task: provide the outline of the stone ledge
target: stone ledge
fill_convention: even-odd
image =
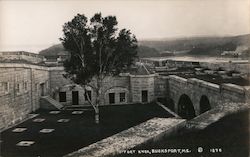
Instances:
[[[202,87],[205,87],[213,90],[220,91],[220,86],[216,84],[212,83],[202,80],[195,78],[190,78],[189,80],[188,78],[188,83],[196,84]]]
[[[91,157],[89,156],[100,157],[111,156],[116,155],[121,153],[122,151],[131,149],[139,145],[152,141],[157,141],[160,137],[165,136],[169,136],[167,135],[172,134],[177,131],[178,128],[182,128],[185,124],[186,120],[182,119],[168,118],[154,118],[147,121],[129,129],[121,132],[112,136],[97,142],[65,156],[66,157]]]
[[[56,67],[48,67],[49,71],[64,71],[64,67],[63,66],[60,66]]]
[[[28,68],[42,70],[47,70],[48,72],[48,67],[36,65],[21,63],[0,63],[0,68]]]
[[[132,78],[148,78],[155,77],[157,75],[155,74],[141,75],[134,75],[130,74],[128,75]]]
[[[48,67],[40,65],[36,65],[25,63],[0,63],[0,68],[29,68],[41,70],[54,71],[64,71],[64,67],[63,66],[55,67]]]
[[[171,79],[175,81],[180,82],[186,83],[187,82],[187,78],[186,80],[185,78],[174,75],[169,75],[169,79],[171,80]]]
[[[209,126],[210,125],[218,121],[224,117],[233,113],[235,113],[239,112],[243,110],[248,110],[250,109],[250,105],[245,103],[224,103],[226,104],[216,106],[215,108],[204,113],[199,116],[198,116],[191,120],[186,123],[186,128],[192,130],[202,130]]]
[[[245,92],[245,89],[241,86],[240,86],[233,84],[229,83],[225,83],[221,85],[221,89],[224,90],[226,90],[236,92],[242,94],[246,93]]]

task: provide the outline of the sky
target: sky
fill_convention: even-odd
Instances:
[[[0,0],[0,51],[27,51],[36,53],[52,45],[60,43],[59,38],[62,37],[62,25],[66,22],[70,21],[77,13],[84,14],[89,18],[93,16],[96,12],[101,12],[103,16],[112,15],[116,16],[118,21],[118,28],[125,28],[130,29],[133,34],[139,39],[155,39],[198,36],[232,36],[250,33],[250,0],[105,0],[101,1],[95,0]]]

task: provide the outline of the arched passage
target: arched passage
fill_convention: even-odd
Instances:
[[[185,94],[184,94],[179,98],[178,107],[178,115],[182,117],[183,118],[187,119],[191,119],[195,117],[196,116],[195,114],[195,110],[193,106],[193,104],[189,97]]]
[[[201,114],[211,109],[210,103],[207,97],[208,96],[203,95],[200,100],[200,114]]]

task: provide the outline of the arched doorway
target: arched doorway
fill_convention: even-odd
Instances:
[[[182,117],[183,118],[187,119],[191,119],[195,117],[195,115],[196,117],[195,112],[192,101],[190,99],[186,94],[184,94],[179,98],[178,107],[178,115]]]
[[[200,114],[201,114],[211,109],[210,103],[207,97],[208,96],[203,95],[200,100]]]

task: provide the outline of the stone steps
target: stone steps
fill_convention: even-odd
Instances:
[[[59,110],[63,108],[63,105],[61,104],[57,101],[53,99],[49,96],[44,96],[40,98],[40,108],[45,109],[59,109]]]
[[[175,117],[177,118],[181,118],[181,117],[167,107],[162,104],[163,103],[157,102],[155,103],[171,114]]]

